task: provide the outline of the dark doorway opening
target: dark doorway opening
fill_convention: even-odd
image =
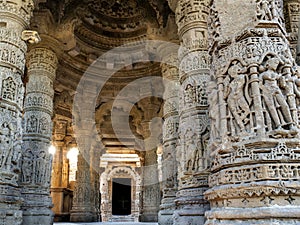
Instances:
[[[112,214],[115,215],[130,215],[131,213],[131,179],[129,178],[113,178],[112,189]]]

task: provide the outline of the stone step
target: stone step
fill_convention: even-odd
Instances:
[[[141,222],[104,222],[88,223],[75,223],[63,222],[61,223],[54,223],[54,225],[158,225],[158,223]]]

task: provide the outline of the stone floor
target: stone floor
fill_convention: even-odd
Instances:
[[[147,223],[139,222],[141,223],[125,222],[106,222],[90,223],[68,223],[62,222],[64,223],[54,223],[54,225],[158,225],[158,223]]]

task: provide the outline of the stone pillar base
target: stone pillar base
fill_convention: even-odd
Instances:
[[[165,209],[160,211],[158,217],[158,224],[161,225],[173,225],[173,218],[174,208],[172,209]]]
[[[157,222],[158,220],[158,212],[145,212],[141,215],[140,220],[142,222]]]
[[[6,225],[10,224],[17,225],[21,225],[22,221],[22,211],[18,210],[0,210],[0,225]],[[1,208],[1,204],[0,206]]]
[[[204,208],[202,209],[198,206],[199,207],[193,206],[189,209],[184,209],[176,210],[174,213],[174,225],[196,225],[203,224],[205,223],[205,219],[204,216],[205,212]]]
[[[71,211],[70,221],[73,222],[97,222],[97,215],[92,213],[92,212],[83,211],[81,212],[75,211],[77,212]]]
[[[23,211],[23,221],[22,225],[52,225],[53,223],[54,214],[53,214],[52,210],[38,210],[40,209],[36,210]],[[14,224],[13,222],[12,224]]]
[[[203,192],[208,188],[199,187],[197,188],[193,188],[180,190],[177,195],[178,196],[175,202],[176,204],[176,209],[174,213],[174,225],[195,225],[204,224],[205,222],[205,213],[208,209],[209,211],[209,206],[208,202],[204,200]]]
[[[213,209],[206,213],[207,220],[205,225],[240,225],[240,224],[247,225],[264,225],[268,224],[285,225],[296,225],[300,223],[299,217],[300,213],[300,206],[296,207],[296,206],[290,207],[292,206],[274,206],[270,207],[245,208],[233,208]]]

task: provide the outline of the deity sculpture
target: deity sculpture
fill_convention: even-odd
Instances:
[[[242,69],[238,62],[234,62],[232,66],[228,69],[228,74],[230,75],[226,77],[224,81],[225,87],[224,95],[224,99],[227,99],[228,108],[237,124],[241,130],[242,134],[247,134],[245,126],[249,121],[249,117],[250,111],[249,104],[245,97],[245,93],[247,92],[247,90],[245,91],[246,79],[246,75],[242,73]]]
[[[281,61],[277,58],[269,58],[266,63],[266,71],[260,74],[260,77],[262,82],[261,86],[262,94],[263,99],[270,116],[275,126],[275,132],[273,135],[274,137],[281,136],[287,136],[289,133],[293,134],[298,133],[294,126],[294,122],[291,115],[289,107],[283,94],[281,89],[280,89],[279,85],[283,87],[285,86],[285,79],[277,73],[277,69]],[[290,126],[289,127],[289,132],[282,127],[286,125]]]

